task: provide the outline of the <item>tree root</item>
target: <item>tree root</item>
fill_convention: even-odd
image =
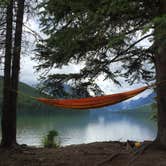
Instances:
[[[9,146],[1,144],[0,149],[0,150],[4,152],[5,151],[10,151],[11,153],[16,152],[22,152],[26,150],[28,148],[30,148],[26,145],[25,144],[21,145],[17,144],[19,143],[14,143]]]

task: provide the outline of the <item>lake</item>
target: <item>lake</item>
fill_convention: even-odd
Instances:
[[[150,117],[150,112],[128,111],[114,112],[108,111],[104,111],[100,110],[96,111],[90,110],[92,111],[68,111],[64,112],[64,111],[56,113],[56,111],[48,113],[49,112],[45,112],[36,111],[34,115],[21,113],[18,117],[18,142],[22,144],[41,146],[42,138],[51,130],[58,130],[61,144],[63,146],[74,144],[88,143],[92,142],[105,141],[118,141],[135,140],[140,141],[147,140],[151,140],[155,139],[157,130],[156,124]]]

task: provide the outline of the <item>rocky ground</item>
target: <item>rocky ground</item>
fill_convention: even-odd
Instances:
[[[0,149],[0,166],[166,166],[166,150],[151,147],[147,142],[142,143],[141,147],[136,147],[133,142],[128,142],[124,143],[118,142],[98,142],[94,143],[78,145],[63,147],[57,149],[51,148],[39,148],[23,146],[21,148],[9,149]]]

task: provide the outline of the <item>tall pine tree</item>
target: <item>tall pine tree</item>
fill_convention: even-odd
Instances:
[[[44,0],[40,5],[40,18],[42,30],[48,37],[37,45],[37,54],[35,58],[39,61],[39,64],[37,70],[60,68],[71,63],[75,64],[84,63],[84,67],[80,71],[80,73],[64,74],[51,74],[44,78],[44,88],[50,92],[50,86],[55,94],[56,90],[55,84],[60,87],[65,83],[71,83],[80,93],[80,88],[88,91],[90,89],[96,94],[101,94],[100,88],[96,85],[95,80],[101,75],[105,77],[105,79],[109,79],[119,84],[117,77],[125,77],[128,82],[132,84],[137,81],[144,80],[147,82],[154,80],[156,78],[157,82],[166,81],[166,60],[165,56],[166,46],[166,0],[111,0],[82,0],[78,1],[70,0],[69,1],[63,0]],[[166,146],[166,96],[165,98],[166,89],[162,86],[157,87],[158,105],[159,116],[158,123],[159,129],[157,139],[158,144]],[[145,46],[146,39],[150,40],[152,43]],[[143,40],[144,45],[140,44]]]
[[[10,88],[11,90],[11,69],[12,51],[12,43],[13,25],[13,0],[9,0],[11,1],[8,4],[6,14],[6,32],[5,56],[4,74],[3,89],[3,94],[2,113],[2,118],[1,122],[2,134],[2,138],[1,145],[3,146],[7,146],[11,144],[16,143],[16,137],[13,138],[13,136],[10,137],[10,133],[12,129],[10,127],[14,126],[13,125],[12,120],[12,112],[11,105],[8,103],[11,103]]]
[[[1,124],[2,128],[2,137],[1,146],[6,147],[12,147],[17,145],[16,138],[16,122],[17,94],[16,92],[18,89],[19,74],[20,64],[21,43],[22,39],[22,31],[23,23],[24,9],[25,3],[24,5],[25,0],[17,0],[15,1],[11,0],[7,3],[6,24],[6,35],[5,56],[4,77],[3,93],[3,97],[2,118]],[[15,29],[13,29],[13,19],[14,5],[15,3],[17,7],[16,12],[16,20]],[[13,33],[14,35],[14,44],[13,41]],[[14,32],[12,31],[15,30]]]

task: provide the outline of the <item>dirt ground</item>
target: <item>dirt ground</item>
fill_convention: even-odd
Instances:
[[[68,146],[66,147],[62,147],[57,149],[49,148],[38,148],[32,147],[22,146],[22,148],[12,149],[0,149],[0,166],[166,166],[166,150],[156,149],[146,146],[150,143],[144,142],[141,147],[137,148],[133,145],[133,142],[119,143],[121,142],[97,142],[95,143],[85,144]]]

